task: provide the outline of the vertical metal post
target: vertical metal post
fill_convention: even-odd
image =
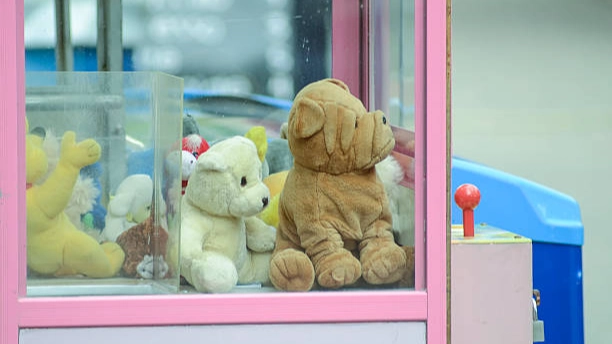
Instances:
[[[122,0],[97,0],[97,64],[99,72],[123,72],[122,16]],[[108,169],[103,182],[103,189],[113,191],[125,177],[127,173],[127,168],[125,156],[125,111],[114,109],[102,109],[99,133],[104,137],[106,142],[103,147],[102,161]],[[100,86],[104,93],[120,95],[122,96],[125,76],[118,73],[105,73],[100,79]],[[107,202],[108,192],[103,197],[103,202]]]
[[[56,45],[55,53],[56,61],[56,67],[57,71],[73,71],[73,50],[71,41],[70,8],[70,0],[55,0],[55,11]]]
[[[98,71],[123,71],[122,35],[122,0],[97,0],[97,49]]]

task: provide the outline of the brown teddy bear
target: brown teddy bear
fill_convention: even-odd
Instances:
[[[376,285],[396,283],[406,276],[407,255],[405,250],[395,243],[392,231],[392,218],[383,184],[376,174],[375,165],[389,155],[395,144],[393,133],[383,113],[379,111],[368,112],[359,99],[353,96],[343,82],[333,79],[325,79],[308,85],[299,92],[295,99],[289,115],[287,134],[288,143],[294,159],[294,165],[287,177],[279,202],[279,227],[277,231],[276,246],[270,264],[270,278],[276,289],[292,291],[307,291],[313,287],[315,280],[323,288],[339,288],[353,284],[362,277],[365,282]]]

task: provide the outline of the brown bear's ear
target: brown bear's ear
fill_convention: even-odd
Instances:
[[[285,122],[281,125],[280,130],[280,138],[282,139],[286,139],[289,137],[287,136],[288,130],[288,124],[289,123]]]
[[[302,97],[295,102],[291,111],[292,111],[289,122],[289,129],[294,136],[298,138],[307,138],[315,134],[321,130],[325,122],[325,115],[323,110],[318,103],[308,98]]]
[[[326,79],[327,81],[336,85],[340,87],[345,90],[345,91],[350,92],[348,86],[343,82],[341,80],[330,78],[331,79]]]
[[[223,172],[227,170],[228,166],[224,162],[224,157],[219,154],[215,152],[208,151],[198,157],[196,164],[196,169],[202,171],[212,171]]]

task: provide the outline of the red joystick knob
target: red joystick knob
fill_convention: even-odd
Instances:
[[[464,237],[474,237],[474,220],[473,211],[479,204],[481,195],[479,189],[475,185],[469,184],[461,184],[457,189],[454,196],[456,204],[463,210],[463,221]]]

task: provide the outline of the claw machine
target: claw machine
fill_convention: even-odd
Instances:
[[[121,2],[96,2],[98,71],[73,71],[69,30],[57,20],[57,71],[24,71],[24,1],[10,0],[0,4],[0,41],[1,110],[0,239],[0,343],[160,342],[302,342],[321,341],[446,343],[449,337],[449,254],[450,250],[449,197],[449,3],[426,0],[313,1],[309,7],[300,1],[265,1],[254,7],[252,1],[142,2],[142,9],[122,12]],[[392,145],[371,164],[349,163],[351,173],[339,171],[339,159],[325,165],[353,179],[367,172],[387,197],[379,200],[385,216],[374,237],[365,228],[350,235],[333,225],[343,221],[366,222],[379,207],[363,207],[349,219],[338,216],[326,222],[328,232],[342,243],[338,248],[357,267],[349,279],[346,267],[339,263],[330,270],[321,266],[335,254],[319,242],[330,237],[307,240],[302,230],[293,237],[277,233],[287,233],[287,223],[265,223],[276,232],[275,250],[287,243],[315,263],[312,286],[294,291],[271,281],[272,272],[250,279],[240,278],[226,290],[201,288],[194,277],[199,266],[186,261],[193,248],[185,215],[191,184],[182,195],[184,138],[196,134],[209,143],[208,151],[189,156],[198,166],[229,139],[248,135],[253,127],[264,128],[266,153],[260,157],[261,171],[235,180],[245,188],[253,178],[260,183],[272,175],[272,146],[294,139],[300,129],[291,117],[297,110],[292,100],[318,79],[335,79],[354,109],[343,103],[340,111],[327,109],[340,100],[319,93],[318,114],[339,116],[356,111],[357,120],[324,122],[326,126],[343,128],[325,132],[326,160],[341,154],[330,147],[329,135],[337,138],[346,159],[354,159],[359,142],[341,135],[363,130],[361,118],[378,118],[377,130],[365,137],[374,141],[382,131],[393,137]],[[149,14],[148,30],[153,47],[130,47],[134,70],[121,68],[123,30],[121,17],[135,12]],[[372,254],[383,243],[395,249],[396,265],[390,268],[386,254]],[[291,172],[309,164],[298,160],[291,142],[288,153],[296,158],[283,170]],[[339,189],[342,195],[359,195],[365,191],[350,183]],[[262,212],[273,203],[275,190],[268,184]],[[69,18],[62,1],[56,1],[57,18]],[[191,50],[177,53],[175,45],[184,42]],[[200,274],[209,276],[213,269],[206,265]],[[217,159],[231,159],[231,154],[217,154]],[[224,198],[222,193],[200,197]],[[251,248],[248,238],[238,244]],[[207,66],[194,72],[191,66]],[[257,212],[257,221],[266,222]]]

